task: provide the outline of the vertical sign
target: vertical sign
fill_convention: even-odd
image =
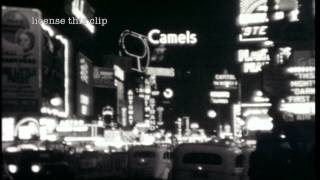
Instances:
[[[32,114],[40,112],[41,96],[41,32],[40,25],[36,24],[32,24],[32,18],[40,18],[41,14],[39,10],[35,9],[6,7],[2,6],[2,11],[2,79],[2,109],[4,113],[25,114]]]
[[[83,117],[87,117],[92,115],[93,107],[93,100],[92,95],[93,97],[92,80],[93,68],[91,60],[87,57],[81,53],[78,53],[77,64],[77,112],[79,116]]]

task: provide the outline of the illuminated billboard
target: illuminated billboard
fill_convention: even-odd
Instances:
[[[36,114],[40,113],[41,99],[41,41],[41,28],[39,24],[32,24],[32,17],[41,18],[41,13],[38,9],[20,8],[8,7],[2,6],[2,23],[1,27],[2,37],[1,35],[2,43],[2,84],[1,88],[2,92],[2,112],[15,115],[22,114]]]

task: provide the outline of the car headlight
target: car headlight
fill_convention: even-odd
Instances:
[[[13,174],[17,173],[18,169],[18,166],[13,164],[9,164],[8,167],[8,171]]]
[[[31,171],[35,173],[39,173],[41,169],[41,166],[37,164],[35,164],[31,166]]]

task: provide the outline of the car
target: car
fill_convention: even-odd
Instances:
[[[9,153],[4,153],[3,155],[5,163],[10,175],[15,179],[67,179],[73,179],[74,175],[74,171],[70,163],[70,159],[69,155],[63,152],[55,151],[42,151],[24,150],[19,152]]]
[[[224,144],[201,143],[192,143],[188,144],[181,144],[176,147],[173,152],[173,159],[172,170],[170,174],[170,180],[204,180],[208,179],[221,180],[237,180],[244,179],[245,175],[244,170],[245,155],[242,153],[241,149],[237,147]]]
[[[170,149],[166,147],[152,146],[134,146],[129,149],[128,154],[128,170],[129,178],[136,179],[167,179],[172,166],[171,159],[171,154]]]

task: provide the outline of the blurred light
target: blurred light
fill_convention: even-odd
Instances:
[[[146,162],[147,161],[143,158],[141,158],[139,162],[142,164]]]
[[[20,151],[20,149],[16,147],[7,147],[6,150],[7,152],[12,153]]]
[[[219,99],[211,98],[210,101],[211,103],[216,104],[228,104],[229,102],[229,100],[227,99]]]
[[[42,151],[46,151],[46,148],[44,147],[39,147],[39,150]]]
[[[268,108],[263,108],[265,109],[248,109],[243,112],[243,116],[246,117],[252,115],[256,115],[267,114],[268,112]]]
[[[81,94],[80,95],[80,103],[82,104],[89,105],[89,97],[87,95]]]
[[[290,11],[289,16],[289,21],[291,22],[295,22],[299,21],[299,16],[298,18],[299,13],[300,13],[298,9]]]
[[[83,12],[83,0],[78,0],[73,0],[71,6],[72,4],[71,10],[72,14],[81,22],[85,21],[87,23],[80,23],[83,25],[88,29],[91,34],[95,33],[95,26],[89,22],[88,18],[87,18]],[[79,1],[80,1],[81,5],[80,7],[81,7],[79,10]]]
[[[285,15],[283,11],[277,11],[279,12],[275,12],[273,15],[273,20],[277,21],[278,20],[284,19]]]
[[[210,97],[214,98],[212,97],[219,98],[229,98],[230,96],[230,92],[228,91],[210,91]]]
[[[272,130],[273,127],[272,118],[261,118],[254,116],[255,117],[248,118],[247,123],[247,129],[253,131],[261,130],[262,131],[267,131]]]
[[[31,171],[35,173],[39,173],[41,169],[41,166],[37,164],[33,164],[31,167]]]
[[[282,103],[280,106],[280,111],[291,112],[289,113],[298,114],[315,114],[315,103],[313,102],[309,102],[311,103]]]
[[[214,110],[208,110],[207,115],[209,118],[215,118],[217,114],[216,113]]]
[[[267,15],[267,13],[255,13],[251,14],[240,14],[238,18],[238,25],[243,25],[241,26],[245,25],[261,23],[265,23],[269,21]]]
[[[285,139],[287,137],[283,134],[281,134],[280,137],[281,139]]]
[[[104,127],[104,122],[102,121],[98,121],[98,126],[100,127]]]
[[[288,73],[300,73],[311,72],[315,72],[315,67],[313,66],[295,66],[293,67],[288,67],[287,70]]]
[[[48,31],[49,36],[52,37],[56,34],[55,33],[51,26],[47,25],[49,24],[41,23],[40,25],[42,29],[46,31],[47,33]]]
[[[23,150],[32,150],[37,151],[38,149],[39,148],[35,145],[33,144],[23,144],[19,145],[19,148]]]
[[[166,88],[163,93],[164,97],[167,99],[169,99],[173,97],[174,93],[172,89],[170,88]]]
[[[190,126],[191,129],[199,129],[199,124],[197,123],[191,123]]]
[[[266,41],[270,38],[266,37],[255,38],[251,38],[249,39],[250,38],[247,39],[243,37],[244,36],[240,34],[239,37],[239,41],[242,42],[249,42],[262,41]]]
[[[12,117],[8,117],[6,118],[1,118],[2,132],[2,141],[12,141],[14,140],[15,132],[14,133],[15,125],[15,119]]]
[[[13,174],[17,173],[18,169],[18,166],[13,164],[9,164],[8,167],[9,172]]]
[[[268,102],[271,100],[269,98],[263,97],[253,97],[252,101],[253,99],[253,102]]]
[[[257,90],[256,92],[255,90],[255,95],[261,97],[263,96],[263,92],[261,90]]]
[[[61,105],[63,101],[61,97],[57,96],[55,97],[54,97],[50,100],[50,104],[54,106],[60,106]]]
[[[242,102],[241,107],[270,107],[271,105],[271,103],[243,103]]]
[[[120,79],[118,80],[124,81],[125,79],[125,73],[123,69],[116,65],[113,65],[114,72],[114,76],[118,78]]]
[[[89,136],[91,137],[64,137],[64,139],[68,144],[68,142],[79,141],[97,141],[95,142],[99,141],[103,141],[105,139],[102,137],[93,137]]]
[[[47,136],[47,140],[53,142],[58,140],[58,138],[56,134],[52,134]]]
[[[133,91],[132,90],[128,90],[127,94],[129,95],[127,96],[133,96]]]
[[[200,172],[201,171],[203,170],[202,166],[198,166],[197,168]]]
[[[263,46],[267,47],[271,47],[274,46],[274,42],[269,40],[263,42]]]

